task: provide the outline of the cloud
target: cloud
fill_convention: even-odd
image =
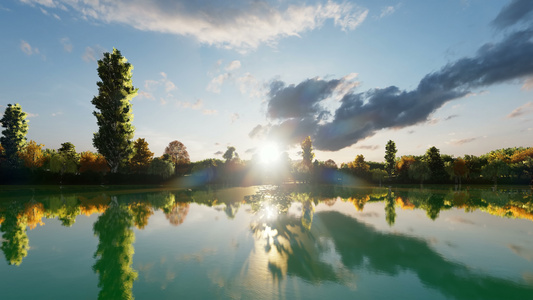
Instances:
[[[228,63],[228,67],[227,65],[225,69],[227,71],[231,71],[239,69],[241,66],[241,62],[237,60],[232,61],[229,65]]]
[[[531,78],[526,79],[522,87],[523,90],[529,90],[533,89],[533,77],[529,77]]]
[[[497,16],[492,22],[493,25],[498,28],[501,29],[508,27],[520,22],[527,22],[531,23],[533,16],[531,16],[533,9],[533,1],[529,0],[512,0],[509,4],[504,7]]]
[[[23,40],[21,40],[20,47],[21,50],[26,54],[30,56],[34,54],[38,54],[40,53],[38,48],[36,48],[32,47],[29,43]]]
[[[221,74],[213,78],[206,88],[206,90],[217,94],[221,92],[221,87],[225,80],[229,78],[230,77],[230,73],[223,73],[225,74]]]
[[[238,113],[233,113],[231,116],[231,122],[232,124],[237,120],[241,117],[240,116]]]
[[[57,111],[59,112],[55,112],[50,115],[53,117],[59,116],[64,114],[63,113],[62,111]]]
[[[172,92],[177,89],[176,85],[169,79],[168,80],[168,75],[164,72],[160,72],[161,79],[155,80],[150,79],[144,81],[144,90],[137,93],[141,98],[145,98],[151,100],[155,100],[154,94],[165,94],[165,96],[160,98],[160,104],[163,105],[167,104],[169,99],[171,100],[175,98]],[[160,89],[164,89],[164,92]]]
[[[379,18],[383,18],[387,16],[391,15],[396,11],[396,7],[394,6],[388,6],[383,8],[382,7],[381,13],[379,17]]]
[[[237,78],[236,81],[239,87],[241,94],[251,96],[249,97],[256,98],[260,98],[264,96],[265,92],[262,85],[259,82],[251,73],[247,72],[242,76]]]
[[[26,113],[27,117],[28,118],[32,118],[37,117],[40,115],[36,113],[32,113],[28,112]]]
[[[218,151],[214,153],[215,156],[219,156],[223,155],[224,152],[220,151]]]
[[[198,99],[193,103],[187,102],[179,103],[180,106],[184,108],[189,108],[194,110],[198,110],[202,108],[203,106],[203,101],[202,99]]]
[[[380,146],[378,145],[361,145],[354,148],[358,149],[371,150],[376,150],[380,148]]]
[[[217,115],[218,113],[218,111],[216,110],[208,109],[204,109],[202,112],[202,114],[207,115]]]
[[[253,147],[255,148],[252,148],[246,149],[244,153],[247,154],[255,154],[257,150],[257,148]]]
[[[71,53],[73,49],[73,46],[68,37],[65,37],[60,39],[60,43],[61,43],[65,52]]]
[[[353,88],[344,94],[336,92],[343,79],[324,80],[316,78],[306,80],[298,84],[288,85],[280,81],[272,81],[267,94],[267,114],[270,124],[267,134],[283,139],[288,143],[294,144],[299,142],[308,135],[312,137],[314,147],[318,150],[335,151],[352,145],[365,138],[372,136],[378,131],[384,129],[398,129],[427,121],[431,114],[448,102],[468,95],[474,89],[533,76],[533,30],[526,29],[508,35],[498,43],[488,43],[479,48],[475,56],[463,58],[446,65],[439,70],[423,77],[416,88],[410,91],[402,90],[395,86],[371,89],[364,92],[354,93]],[[340,105],[334,112],[324,104],[336,94],[340,99]]]
[[[510,118],[515,118],[523,115],[528,114],[533,112],[533,102],[530,101],[519,107],[515,109],[509,114],[505,117]]]
[[[153,101],[154,99],[155,101],[155,97],[150,93],[145,91],[138,91],[138,95],[137,98],[142,99],[140,98],[145,98]]]
[[[474,137],[474,138],[457,139],[453,139],[449,142],[446,143],[459,146],[468,143],[472,142],[478,139],[479,138]]]
[[[107,52],[105,49],[98,45],[97,45],[93,47],[86,47],[84,54],[82,55],[82,59],[86,62],[90,62],[94,61],[95,62],[103,57],[103,53]]]
[[[200,1],[175,0],[143,1],[118,0],[112,1],[37,0],[22,0],[22,2],[33,6],[44,7],[48,9],[65,9],[85,20],[92,20],[104,23],[115,23],[124,24],[143,31],[159,32],[192,37],[204,44],[244,51],[257,48],[260,44],[267,44],[274,45],[279,39],[291,36],[298,36],[302,33],[320,28],[326,20],[333,20],[334,25],[345,31],[353,30],[363,22],[368,14],[368,10],[360,8],[349,2],[338,3],[330,0],[324,3],[289,5],[282,2],[239,0],[228,2],[222,2],[214,0]]]
[[[455,114],[454,115],[450,115],[445,118],[444,117],[444,121],[447,121],[457,117],[459,116]]]

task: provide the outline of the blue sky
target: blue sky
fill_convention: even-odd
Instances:
[[[193,161],[220,156],[227,146],[235,146],[241,157],[248,159],[268,141],[276,141],[294,159],[298,159],[298,142],[308,135],[312,135],[318,160],[334,159],[338,164],[353,160],[358,153],[373,161],[383,161],[385,144],[390,138],[396,142],[399,154],[423,154],[431,145],[450,155],[481,154],[498,148],[533,145],[533,2],[525,0],[502,1],[468,0],[432,1],[267,1],[73,0],[7,0],[0,3],[0,111],[9,103],[20,103],[30,120],[28,138],[53,149],[68,141],[73,143],[78,151],[93,150],[92,135],[97,129],[91,101],[97,92],[97,61],[105,51],[118,48],[133,66],[133,83],[140,93],[132,100],[136,137],[145,138],[158,157],[170,141],[179,140],[185,144]]]

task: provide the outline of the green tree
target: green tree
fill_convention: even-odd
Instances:
[[[134,88],[131,81],[133,67],[121,54],[119,50],[113,49],[113,53],[104,53],[104,57],[98,61],[98,74],[101,80],[97,84],[99,91],[99,95],[93,98],[92,103],[97,110],[92,113],[96,118],[99,129],[98,132],[94,133],[93,144],[100,154],[104,155],[110,167],[111,173],[117,173],[120,166],[128,162],[133,152],[133,144],[132,140],[135,130],[132,124],[133,117],[131,103],[132,98],[136,96],[138,89]]]
[[[154,153],[149,150],[148,144],[144,138],[139,138],[133,143],[134,154],[130,161],[130,166],[133,172],[142,173],[146,172],[148,168],[153,157]]]
[[[386,220],[389,226],[393,226],[395,222],[396,215],[395,206],[395,201],[390,188],[389,188],[387,196],[385,199],[385,210]]]
[[[20,159],[18,155],[26,144],[26,136],[28,129],[28,122],[26,119],[26,113],[24,112],[19,104],[9,104],[6,108],[3,116],[0,122],[5,129],[2,131],[2,135],[0,138],[0,143],[4,150],[4,156],[5,160],[4,164],[8,167],[13,168],[20,166]]]
[[[486,165],[482,167],[481,171],[484,178],[487,178],[494,181],[494,187],[498,186],[497,185],[497,181],[500,177],[508,174],[509,170],[509,166],[503,161],[499,159],[493,159]]]
[[[446,172],[444,167],[444,163],[442,159],[440,154],[440,150],[434,146],[428,149],[423,159],[427,163],[429,168],[431,172],[430,179],[435,182],[442,182],[446,177]]]
[[[151,162],[148,168],[148,174],[152,175],[156,175],[161,177],[164,179],[168,178],[174,174],[174,166],[172,162],[159,158],[154,158]]]
[[[417,160],[409,165],[409,171],[408,169],[409,177],[410,177],[416,180],[420,180],[420,184],[422,188],[422,186],[424,181],[429,179],[431,175],[431,171],[427,163],[424,161]]]
[[[2,237],[2,242],[0,248],[3,252],[9,265],[21,265],[23,258],[27,256],[27,252],[29,249],[29,240],[27,234],[27,225],[26,218],[22,216],[22,205],[18,202],[13,202],[9,205],[8,209],[0,214],[0,218],[4,217],[4,219],[0,226],[0,231],[3,232]]]
[[[388,174],[389,178],[392,178],[393,172],[395,168],[396,164],[396,155],[397,151],[395,143],[391,140],[389,140],[386,145],[385,150],[385,154],[384,159],[385,157],[385,168]]]
[[[80,156],[76,151],[75,147],[72,143],[68,142],[64,142],[66,143],[62,143],[60,148],[58,149],[58,153],[62,155],[66,158],[77,163],[79,163]]]
[[[349,166],[353,171],[356,175],[364,176],[369,172],[370,168],[369,164],[366,163],[365,160],[364,156],[361,154],[356,156],[355,160],[349,164]]]
[[[134,251],[133,245],[135,238],[133,228],[133,215],[130,209],[126,205],[118,204],[116,197],[113,197],[109,208],[100,216],[93,226],[94,233],[98,238],[99,242],[94,256],[96,259],[93,269],[99,277],[98,285],[101,289],[97,299],[133,299],[132,290],[134,280],[137,278],[137,273],[132,267],[132,263]]]
[[[309,169],[311,168],[312,162],[315,155],[313,151],[312,142],[310,136],[308,136],[302,141],[301,145],[302,153],[302,164]]]
[[[228,146],[226,151],[223,155],[223,157],[226,161],[226,163],[228,163],[234,159],[238,159],[239,157],[239,156],[236,151],[236,148],[232,146]]]

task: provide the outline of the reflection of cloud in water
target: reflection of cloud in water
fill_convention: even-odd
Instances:
[[[533,273],[529,272],[524,272],[522,278],[523,276],[523,278],[526,283],[527,284],[531,286],[533,286]]]
[[[451,223],[457,223],[473,225],[477,225],[476,223],[468,219],[458,216],[452,216],[454,217],[450,217],[446,218],[447,221]]]
[[[217,254],[217,250],[212,248],[205,248],[200,251],[200,252],[189,254],[184,254],[176,256],[176,261],[179,262],[189,262],[191,261],[202,262],[206,256],[213,255]]]
[[[378,218],[379,216],[379,214],[375,212],[364,212],[366,213],[361,213],[357,214],[357,217],[366,218]]]
[[[515,245],[512,244],[507,246],[511,249],[513,253],[514,253],[523,258],[529,261],[532,261],[533,259],[533,250],[522,247],[523,246]]]
[[[446,298],[465,299],[507,299],[514,297],[518,299],[524,299],[533,294],[533,289],[508,280],[474,272],[464,265],[450,261],[435,251],[430,245],[439,241],[435,238],[425,240],[404,235],[378,231],[354,218],[338,212],[326,211],[316,213],[314,222],[310,231],[305,230],[296,217],[280,215],[277,220],[268,226],[268,231],[274,233],[266,237],[261,234],[265,227],[252,227],[257,241],[255,251],[250,257],[251,265],[246,276],[252,277],[253,269],[267,263],[273,281],[283,285],[282,278],[296,276],[304,281],[315,285],[333,282],[352,288],[356,285],[356,273],[365,272],[372,274],[377,273],[391,277],[400,277],[407,272],[415,275],[424,287],[437,291]],[[265,255],[257,256],[262,251]],[[525,275],[529,281],[529,275]]]

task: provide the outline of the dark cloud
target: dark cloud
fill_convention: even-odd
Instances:
[[[217,156],[224,154],[223,153],[225,152],[219,151],[218,151],[213,154]]]
[[[342,81],[337,79],[327,81],[316,78],[312,78],[300,83],[297,85],[292,85],[286,86],[284,82],[278,80],[274,81],[270,84],[270,90],[268,94],[269,99],[267,115],[271,118],[297,118],[313,116],[325,112],[319,102],[329,97]]]
[[[409,91],[401,90],[395,86],[373,89],[360,93],[353,93],[353,90],[344,90],[340,102],[340,106],[333,114],[322,105],[323,101],[333,96],[342,80],[329,80],[309,79],[297,85],[287,85],[280,81],[273,82],[269,91],[268,116],[272,122],[268,128],[258,126],[250,133],[251,137],[259,128],[268,130],[268,134],[289,143],[299,143],[306,136],[311,136],[316,149],[321,150],[334,151],[350,146],[382,129],[404,127],[427,121],[430,115],[449,101],[467,96],[472,89],[523,78],[533,74],[533,30],[523,30],[509,35],[499,43],[489,43],[482,46],[474,57],[463,58],[445,66],[438,71],[426,75],[419,83],[416,89]],[[331,114],[332,118],[324,117]]]
[[[493,21],[493,25],[501,29],[511,26],[519,22],[523,21],[527,21],[531,22],[532,18],[533,5],[533,1],[529,0],[512,0],[508,5],[504,7]]]
[[[378,145],[360,145],[362,146],[357,146],[356,149],[372,150],[376,150],[381,147]]]
[[[451,115],[447,117],[443,120],[447,121],[454,118],[458,117],[458,115]]]
[[[472,142],[478,139],[479,138],[474,137],[472,138],[468,138],[456,140],[452,140],[450,143],[454,145],[461,145]]]

